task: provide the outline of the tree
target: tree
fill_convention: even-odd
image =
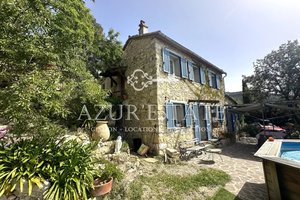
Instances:
[[[3,0],[0,4],[0,108],[0,117],[13,124],[12,132],[19,135],[28,133],[33,135],[62,133],[68,127],[77,124],[77,120],[83,104],[92,109],[97,105],[107,105],[105,99],[107,95],[100,87],[97,81],[89,70],[91,68],[89,59],[92,55],[96,61],[105,59],[98,56],[107,48],[98,45],[105,40],[101,26],[97,24],[82,0],[66,0],[62,1],[50,0]]]
[[[95,40],[94,50],[93,53],[89,55],[89,59],[88,61],[90,69],[90,70],[96,78],[100,78],[100,73],[109,69],[110,68],[122,68],[122,66],[120,66],[122,58],[123,53],[122,46],[121,42],[117,39],[119,35],[120,34],[113,31],[115,30],[111,29],[110,29],[107,36],[103,35],[104,36]],[[98,24],[95,24],[96,29],[101,30],[101,26],[100,28]]]
[[[249,88],[256,97],[258,99],[262,101],[265,100],[271,96],[275,97],[276,96],[286,100],[292,100],[299,99],[300,95],[300,46],[297,40],[293,41],[290,41],[286,44],[281,45],[277,51],[273,51],[269,54],[263,59],[258,59],[254,65],[254,74],[246,79],[250,87]]]

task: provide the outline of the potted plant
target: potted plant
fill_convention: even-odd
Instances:
[[[119,168],[113,163],[104,159],[99,161],[99,169],[94,179],[94,188],[91,192],[92,196],[97,197],[97,196],[101,196],[110,192],[112,188],[114,179],[115,180],[120,180],[123,176],[123,174]]]

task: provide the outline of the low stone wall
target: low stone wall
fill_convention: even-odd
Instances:
[[[240,137],[239,140],[239,142],[247,144],[257,144],[258,143],[257,138],[251,137]]]

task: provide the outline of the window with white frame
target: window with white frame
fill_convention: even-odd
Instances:
[[[191,114],[189,109],[189,105],[184,103],[171,102],[167,102],[169,103],[166,103],[166,114],[167,128],[184,127],[190,127],[191,125]]]
[[[209,84],[211,88],[220,89],[221,78],[222,77],[218,75],[211,71],[209,71]]]
[[[177,56],[173,54],[170,54],[170,74],[174,74],[176,76],[181,77],[181,73],[180,58]]]
[[[173,109],[174,123],[176,127],[183,127],[187,126],[185,124],[185,104],[175,103],[173,105]]]
[[[173,74],[176,76],[183,78],[188,78],[187,60],[186,59],[171,51],[165,48],[163,50],[163,71],[169,74]]]
[[[216,106],[211,106],[210,111],[211,109],[211,115],[213,122],[217,122],[218,120],[218,107]]]
[[[177,53],[166,48],[163,48],[162,51],[163,71],[169,74],[174,74],[175,76],[191,80],[192,81],[203,84],[209,83],[210,87],[218,89],[220,89],[220,83],[221,77],[213,72],[209,70],[209,72],[207,69],[204,65],[199,63],[196,65],[193,61],[189,60],[181,55]],[[207,81],[206,74],[207,72],[208,74],[209,79]]]
[[[200,83],[201,82],[200,75],[200,68],[194,65],[193,65],[194,79],[195,82]]]
[[[216,75],[217,74],[211,73],[211,79],[212,83],[211,87],[213,88],[217,88],[216,79],[217,78]]]

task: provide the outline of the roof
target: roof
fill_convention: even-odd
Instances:
[[[147,33],[140,35],[138,35],[130,36],[126,42],[123,48],[125,50],[130,41],[137,39],[139,39],[149,37],[153,37],[158,39],[162,41],[167,43],[180,51],[188,55],[192,58],[200,62],[205,64],[216,71],[223,74],[228,74],[221,69],[208,61],[192,51],[185,47],[169,37],[164,34],[160,31],[154,31],[156,32]]]
[[[229,99],[229,100],[235,104],[238,104],[236,100],[231,97],[231,96],[225,93],[225,98]]]

